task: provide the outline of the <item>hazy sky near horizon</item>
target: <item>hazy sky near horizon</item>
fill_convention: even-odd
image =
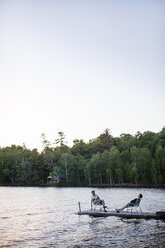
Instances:
[[[147,0],[143,1],[135,0],[11,0],[0,0],[0,117],[0,147],[8,146],[12,144],[21,145],[25,144],[28,148],[41,148],[41,133],[46,133],[47,139],[52,142],[58,138],[58,132],[63,131],[70,147],[74,139],[82,139],[86,142],[99,136],[108,127],[113,137],[119,136],[123,133],[128,133],[133,135],[138,131],[142,132],[147,131],[159,132],[165,124],[165,0]]]

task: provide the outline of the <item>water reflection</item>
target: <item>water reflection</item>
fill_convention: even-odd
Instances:
[[[83,209],[90,209],[91,188],[65,188],[13,187],[0,187],[0,200],[1,204],[0,215],[0,247],[10,246],[11,247],[45,247],[74,248],[99,247],[164,247],[165,237],[165,221],[155,220],[139,220],[133,219],[129,220],[116,217],[98,218],[94,218],[87,216],[79,216],[76,214],[78,210],[78,201],[81,201]],[[141,191],[144,196],[142,203],[142,207],[143,211],[156,211],[164,208],[164,190],[150,189],[118,189],[95,189],[99,196],[105,199],[109,209],[113,209],[133,198]]]

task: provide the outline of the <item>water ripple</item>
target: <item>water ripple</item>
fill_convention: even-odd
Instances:
[[[0,229],[0,247],[25,248],[45,248],[50,247],[57,248],[84,248],[95,247],[106,248],[110,247],[133,248],[154,247],[164,248],[165,238],[165,221],[157,220],[140,220],[132,219],[128,220],[123,218],[116,217],[100,218],[95,218],[87,216],[79,216],[76,214],[78,210],[78,201],[83,202],[82,206],[84,210],[90,208],[90,188],[62,188],[12,187],[0,187],[1,216]],[[113,209],[123,204],[137,195],[138,189],[114,189],[97,189],[99,195],[106,200],[106,204]],[[143,211],[156,211],[164,208],[164,190],[144,189],[140,189],[144,196],[142,203]]]

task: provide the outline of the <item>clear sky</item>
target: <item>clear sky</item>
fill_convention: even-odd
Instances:
[[[58,138],[58,132],[63,131],[70,147],[74,139],[82,139],[86,142],[99,136],[108,127],[112,136],[117,137],[124,133],[134,134],[138,131],[142,132],[147,131],[159,132],[165,124],[165,0],[146,0],[142,1],[136,0],[0,0],[0,146],[4,147],[12,144],[21,145],[25,144],[30,149],[41,148],[41,133],[46,133],[47,139],[52,142]]]

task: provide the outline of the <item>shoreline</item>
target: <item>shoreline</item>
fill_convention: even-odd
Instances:
[[[164,189],[165,187],[165,185],[151,185],[133,184],[111,184],[113,185],[108,184],[104,184],[100,185],[101,184],[82,185],[77,185],[59,184],[50,184],[32,185],[14,184],[1,184],[0,187],[55,187],[60,188],[64,187],[67,188],[71,187],[78,188],[111,188],[147,188]]]

